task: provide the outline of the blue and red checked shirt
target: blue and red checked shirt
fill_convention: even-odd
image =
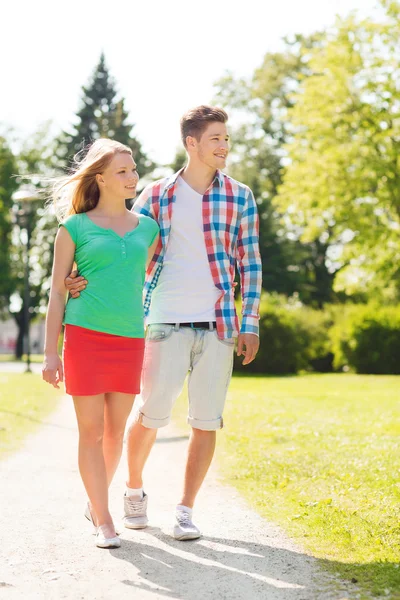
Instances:
[[[203,196],[203,230],[210,268],[214,284],[222,293],[215,306],[218,337],[222,339],[236,337],[239,331],[239,323],[234,300],[234,287],[235,267],[237,263],[240,277],[242,301],[242,318],[241,333],[259,334],[259,306],[261,290],[261,261],[258,242],[259,226],[256,204],[251,190],[245,185],[238,182],[218,170],[213,180]],[[162,179],[146,187],[136,201],[132,211],[152,217],[160,226],[160,239],[152,260],[147,270],[144,292],[144,300],[145,316],[149,311],[152,292],[156,286],[162,269],[165,251],[167,247],[171,228],[171,215],[176,197],[177,181],[182,169],[173,175]]]

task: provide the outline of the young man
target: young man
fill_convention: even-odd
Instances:
[[[157,429],[168,424],[173,403],[180,394],[188,372],[189,408],[188,421],[192,428],[188,450],[183,492],[176,509],[173,535],[178,540],[196,539],[202,534],[192,521],[192,507],[213,458],[217,430],[223,427],[222,415],[233,364],[234,338],[238,336],[237,355],[244,355],[243,365],[254,359],[258,350],[258,312],[261,289],[261,264],[258,243],[258,219],[256,205],[251,190],[223,173],[229,149],[229,138],[226,127],[227,115],[222,109],[199,105],[181,118],[181,135],[188,157],[188,165],[174,175],[147,186],[134,205],[133,210],[156,219],[160,227],[160,241],[148,270],[145,285],[145,309],[148,323],[141,395],[134,408],[134,422],[128,434],[128,455],[129,477],[125,494],[125,527],[136,529],[147,526],[147,496],[143,490],[142,472],[157,435]],[[234,303],[235,264],[239,270],[242,299],[242,323],[240,331]],[[76,286],[69,286],[71,292],[82,289],[82,283],[76,280]]]

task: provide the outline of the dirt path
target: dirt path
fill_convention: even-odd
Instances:
[[[90,524],[83,517],[85,498],[77,467],[76,455],[77,435],[71,399],[65,398],[59,408],[17,454],[0,463],[0,600],[27,599],[158,599],[167,598],[193,600],[213,598],[243,600],[337,600],[352,597],[329,576],[319,571],[314,560],[303,553],[275,527],[266,522],[249,508],[233,489],[220,485],[214,470],[210,473],[198,500],[194,517],[204,534],[203,539],[193,542],[177,542],[169,536],[173,510],[180,490],[187,437],[170,428],[162,430],[147,466],[145,477],[149,503],[150,528],[140,531],[123,530],[121,549],[109,551],[95,548]],[[111,490],[111,507],[116,523],[121,516],[125,471],[124,456]]]

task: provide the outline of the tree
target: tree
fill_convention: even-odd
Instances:
[[[114,80],[110,75],[105,62],[104,54],[102,52],[99,62],[94,71],[87,86],[83,86],[82,106],[77,114],[78,121],[73,131],[69,133],[65,132],[60,136],[58,152],[62,167],[70,166],[75,155],[91,142],[101,137],[112,138],[130,147],[138,167],[138,171],[141,176],[149,172],[154,168],[154,164],[150,161],[142,150],[140,143],[132,134],[133,126],[128,121],[128,114],[124,106],[124,99],[117,97],[116,85]]]
[[[275,205],[281,210],[290,212],[294,222],[301,228],[303,242],[320,240],[330,245],[330,259],[336,266],[335,286],[337,290],[377,293],[391,301],[400,298],[400,182],[399,165],[400,143],[400,100],[398,42],[400,31],[400,6],[398,2],[383,1],[384,18],[378,23],[367,19],[360,21],[353,16],[337,21],[335,29],[328,34],[322,48],[312,52],[309,64],[312,73],[305,78],[293,97],[294,105],[288,112],[294,135],[286,148],[290,160]]]
[[[18,332],[16,348],[16,358],[21,358],[23,351],[23,340],[25,332],[24,305],[24,267],[26,259],[26,230],[28,226],[31,233],[31,247],[29,255],[29,285],[30,289],[29,308],[30,320],[43,311],[48,301],[48,293],[53,257],[53,243],[57,228],[57,223],[53,213],[46,208],[46,198],[49,192],[45,188],[45,179],[54,175],[54,167],[53,160],[56,143],[51,134],[51,123],[45,123],[28,139],[23,143],[19,153],[16,157],[16,164],[14,173],[18,173],[17,186],[26,184],[25,176],[29,176],[29,185],[36,188],[38,200],[29,204],[29,210],[24,217],[24,222],[18,221],[14,224],[13,233],[13,241],[10,251],[9,262],[12,279],[12,302],[10,306],[10,312],[18,327]],[[16,202],[13,207],[16,214],[20,207]],[[24,239],[21,237],[24,230]]]
[[[233,132],[234,143],[231,154],[233,162],[230,172],[233,176],[249,185],[254,193],[259,207],[260,219],[260,246],[263,263],[263,284],[266,290],[292,295],[296,292],[304,302],[320,306],[325,302],[333,299],[332,286],[333,278],[328,270],[325,258],[326,246],[313,241],[306,244],[299,241],[301,230],[292,222],[290,213],[280,212],[273,200],[282,181],[282,171],[285,159],[284,145],[290,138],[290,123],[287,114],[293,103],[292,94],[298,88],[303,77],[308,75],[310,49],[320,47],[323,37],[321,32],[307,38],[299,35],[287,41],[284,51],[276,53],[267,53],[260,68],[256,70],[251,80],[236,79],[229,73],[216,83],[216,102],[227,107],[236,126]]]
[[[12,196],[18,187],[17,179],[13,176],[17,173],[17,166],[16,159],[4,137],[0,137],[0,271],[1,275],[0,280],[0,313],[4,311],[8,306],[10,296],[13,290],[14,284],[11,269],[10,253],[11,249],[12,219],[11,221]]]

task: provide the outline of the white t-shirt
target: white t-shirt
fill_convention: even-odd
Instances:
[[[179,176],[176,194],[176,200],[172,208],[171,230],[160,276],[156,287],[153,291],[149,315],[146,323],[165,323],[211,321],[215,321],[215,305],[222,292],[214,286],[210,268],[205,243],[203,229],[202,204],[203,196],[191,188],[183,179]]]

